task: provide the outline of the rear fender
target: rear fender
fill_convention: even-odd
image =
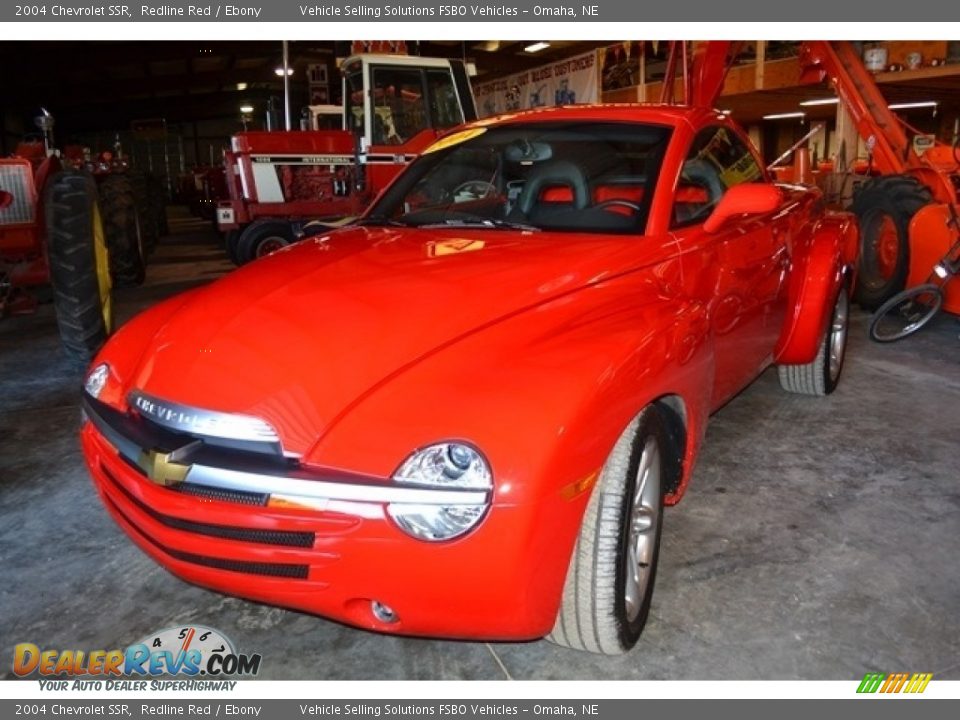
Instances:
[[[788,311],[786,321],[774,353],[775,362],[779,364],[805,364],[814,361],[828,323],[838,289],[846,280],[848,290],[853,287],[859,240],[859,232],[855,217],[849,213],[829,213],[817,223],[809,237],[795,244],[788,293]]]

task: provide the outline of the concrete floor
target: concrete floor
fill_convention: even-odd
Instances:
[[[855,314],[847,365],[839,391],[825,400],[782,394],[771,371],[714,416],[691,488],[683,502],[667,512],[657,590],[648,627],[635,652],[623,658],[604,658],[565,650],[546,643],[492,644],[394,638],[352,629],[314,617],[223,596],[184,584],[148,560],[111,521],[95,495],[82,464],[77,439],[80,375],[60,359],[51,306],[32,316],[0,321],[0,665],[9,668],[15,643],[30,641],[47,648],[106,649],[125,646],[152,631],[192,621],[221,629],[243,651],[263,654],[262,678],[279,679],[860,679],[866,671],[925,671],[940,679],[960,679],[960,492],[957,439],[960,434],[960,324],[943,315],[935,326],[902,343],[881,347],[866,339],[866,315]],[[157,250],[145,287],[118,293],[121,321],[161,298],[230,270],[206,225],[180,215],[172,220],[174,235]]]

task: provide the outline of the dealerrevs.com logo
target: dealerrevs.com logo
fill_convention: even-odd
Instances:
[[[103,689],[130,690],[146,689],[147,681],[114,680],[114,678],[161,677],[189,678],[195,682],[171,681],[152,681],[149,689],[219,689],[216,682],[201,681],[197,678],[252,677],[258,675],[262,658],[260,654],[239,654],[230,640],[218,630],[196,624],[166,629],[149,635],[123,649],[102,650],[44,649],[33,643],[20,643],[14,647],[13,671],[19,677],[40,676],[43,689]],[[64,680],[43,682],[48,678],[68,678]]]

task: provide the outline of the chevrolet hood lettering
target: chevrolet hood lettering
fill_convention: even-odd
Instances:
[[[240,414],[227,413],[192,407],[158,399],[136,389],[129,395],[129,402],[142,416],[168,429],[195,435],[241,441],[269,443],[279,443],[279,437],[270,425],[259,418]]]
[[[167,407],[147,399],[142,396],[136,396],[134,400],[135,405],[141,413],[148,416],[156,419],[167,425],[171,425],[185,429],[199,424],[197,415],[179,411],[171,407]]]

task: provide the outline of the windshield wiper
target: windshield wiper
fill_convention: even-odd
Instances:
[[[362,219],[356,222],[355,225],[360,226],[382,226],[405,227],[411,227],[411,225],[386,216],[378,215],[373,215]]]

